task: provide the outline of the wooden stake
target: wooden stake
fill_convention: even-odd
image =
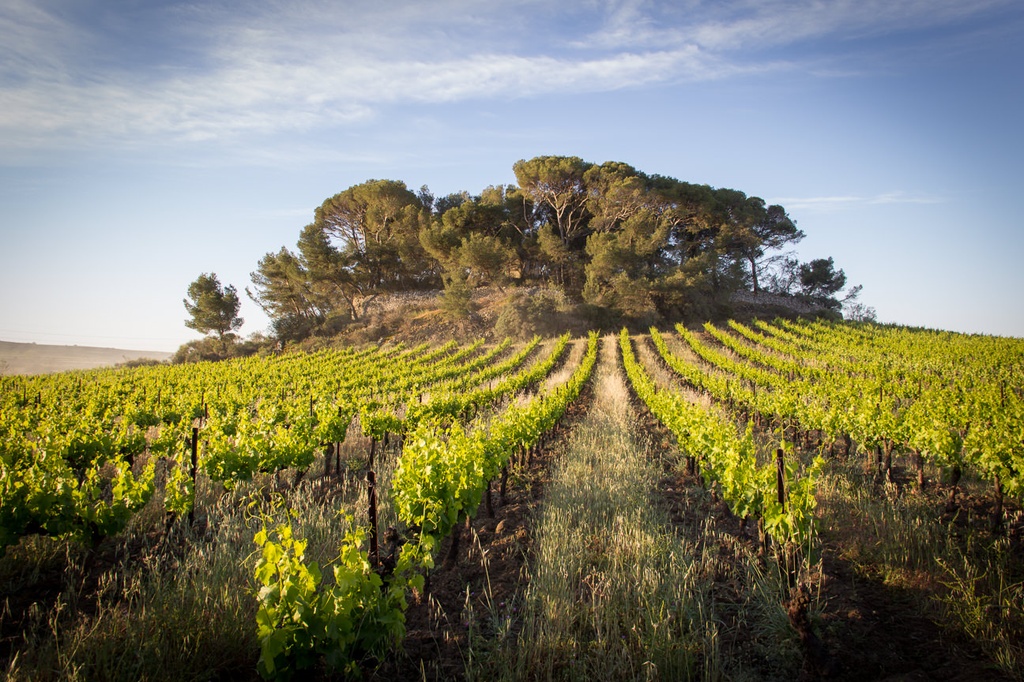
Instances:
[[[785,512],[785,473],[784,454],[783,449],[779,448],[776,453],[777,473],[777,484],[778,502]]]
[[[999,532],[1002,528],[1003,522],[1003,489],[1000,477],[996,475],[994,481],[994,509],[992,515],[991,529],[993,533]]]
[[[375,473],[371,470],[367,472],[368,496],[369,538],[370,542],[369,557],[372,569],[376,569],[379,565],[379,552],[377,526],[377,504],[375,486]]]
[[[190,527],[194,524],[194,520],[196,496],[198,464],[198,446],[199,428],[194,426],[192,430],[191,447],[191,470],[193,497],[192,505],[189,511],[188,518]]]

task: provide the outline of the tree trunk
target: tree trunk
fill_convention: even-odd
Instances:
[[[875,464],[876,456],[879,460],[881,455],[880,456],[879,445],[874,448],[868,448],[866,451],[866,456],[864,464],[864,470],[865,476],[870,476],[874,477],[875,471]]]
[[[324,454],[324,477],[326,478],[331,476],[331,470],[333,461],[334,448],[334,444],[332,443],[326,447]]]
[[[784,452],[780,447],[776,453],[777,492],[779,504],[785,512],[786,495],[785,494],[785,475]]]
[[[799,636],[804,661],[801,679],[826,679],[833,676],[835,672],[836,664],[824,642],[814,633],[808,615],[808,608],[811,602],[810,597],[803,588],[792,588],[790,595],[790,600],[784,604],[790,624]]]
[[[199,430],[197,427],[193,427],[190,445],[190,456],[193,500],[188,513],[188,522],[190,528],[194,525],[197,493],[198,455],[198,446]]]

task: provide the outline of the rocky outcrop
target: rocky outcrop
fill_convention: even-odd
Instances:
[[[762,291],[755,294],[748,291],[737,291],[732,295],[732,303],[760,307],[766,307],[783,308],[791,311],[796,314],[805,315],[811,315],[821,312],[826,312],[827,309],[803,298],[790,295],[771,293]]]

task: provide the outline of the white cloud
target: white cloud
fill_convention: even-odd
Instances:
[[[25,0],[9,0],[0,11],[0,29],[6,37],[0,54],[0,148],[8,153],[74,147],[221,140],[251,133],[266,134],[356,123],[371,119],[382,105],[541,96],[551,94],[609,91],[652,84],[704,81],[792,66],[788,63],[743,60],[736,52],[823,37],[842,37],[952,21],[1003,0],[967,3],[956,0],[873,0],[659,3],[629,0],[584,9],[559,7],[537,0],[495,4],[478,0],[444,0],[439,3],[400,2],[372,6],[311,1],[248,3],[243,13],[233,4],[184,4],[136,18],[142,25],[125,27],[124,20],[88,23],[60,18]],[[152,53],[131,42],[140,31],[153,36]]]
[[[825,38],[836,41],[843,41],[866,36],[875,36],[956,23],[995,7],[1011,5],[1008,0],[979,0],[970,3],[954,0],[736,0],[731,2],[693,3],[679,12],[679,16],[690,17],[690,21],[655,29],[640,14],[632,28],[616,24],[615,35],[628,35],[632,33],[665,43],[676,42],[694,43],[704,49],[729,51],[748,49],[755,50]],[[629,0],[622,5],[629,8],[635,4]],[[636,13],[623,13],[615,16],[636,16]]]
[[[128,140],[141,136],[170,136],[178,140],[200,141],[250,132],[266,133],[356,122],[370,118],[377,105],[406,102],[433,103],[492,97],[517,97],[570,92],[605,91],[674,79],[705,80],[735,73],[736,67],[718,61],[693,47],[673,51],[617,54],[586,60],[571,60],[541,56],[522,56],[485,53],[444,61],[356,59],[344,53],[326,53],[298,67],[276,61],[270,56],[245,56],[207,73],[176,76],[162,82],[151,82],[129,73],[114,74],[102,81],[86,83],[52,79],[47,83],[34,82],[5,88],[6,107],[0,111],[0,128],[6,138],[30,147],[47,142],[64,144],[73,139]]]
[[[945,198],[927,195],[913,194],[898,190],[878,194],[871,196],[845,195],[810,197],[784,197],[771,199],[769,203],[783,205],[788,212],[798,211],[819,212],[834,212],[852,210],[856,210],[868,205],[901,204],[930,204],[945,203]]]
[[[931,204],[944,203],[945,199],[938,197],[923,195],[913,195],[903,191],[893,191],[877,195],[871,198],[868,203],[877,204]]]

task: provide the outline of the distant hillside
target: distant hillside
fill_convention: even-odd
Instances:
[[[0,341],[0,374],[35,374],[56,372],[74,369],[87,369],[114,365],[132,360],[151,359],[163,361],[171,357],[173,353],[154,351],[146,351],[78,346],[62,346]]]

